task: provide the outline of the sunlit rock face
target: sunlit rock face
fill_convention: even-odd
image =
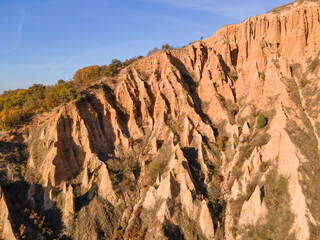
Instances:
[[[320,141],[319,72],[320,6],[318,1],[298,1],[273,10],[267,14],[250,18],[239,24],[225,26],[208,39],[197,41],[184,48],[157,52],[135,62],[121,71],[117,76],[111,79],[104,79],[87,89],[88,99],[76,105],[70,103],[55,109],[51,112],[36,116],[31,123],[21,129],[1,137],[0,144],[14,148],[0,147],[0,154],[3,191],[0,192],[0,239],[18,239],[31,236],[35,239],[66,238],[79,239],[316,239],[320,237],[319,189],[317,184],[320,177]],[[43,223],[34,221],[36,212]]]

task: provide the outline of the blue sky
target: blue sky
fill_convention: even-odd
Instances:
[[[19,88],[25,88],[35,83],[40,83],[48,85],[54,84],[60,79],[70,80],[76,70],[85,66],[110,64],[111,59],[116,58],[122,60],[135,56],[146,55],[148,51],[165,43],[175,46],[182,46],[199,39],[202,36],[206,38],[210,36],[221,27],[228,24],[241,22],[247,17],[265,13],[274,7],[291,2],[283,0],[273,1],[251,0],[115,0],[0,0],[0,91]]]

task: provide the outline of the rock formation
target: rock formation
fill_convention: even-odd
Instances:
[[[288,5],[277,8],[264,15],[249,18],[242,23],[225,26],[208,39],[197,41],[184,48],[160,51],[137,61],[122,70],[116,77],[103,79],[86,90],[89,99],[75,105],[70,103],[35,117],[30,124],[0,137],[0,145],[12,144],[13,148],[0,147],[1,184],[6,186],[4,191],[9,200],[0,191],[0,238],[13,239],[32,233],[33,238],[110,239],[320,239],[320,190],[317,183],[320,178],[320,108],[318,102],[320,94],[319,68],[320,64],[320,1],[297,1]],[[35,212],[46,220],[41,225],[30,220],[30,210]],[[27,154],[25,159],[13,152],[22,147]],[[262,117],[264,124],[257,122]],[[7,207],[7,202],[16,207]]]
[[[6,202],[4,195],[1,188],[0,189],[0,207],[1,211],[0,216],[0,234],[1,238],[10,240],[14,240],[16,239],[14,235],[10,220],[10,215]]]

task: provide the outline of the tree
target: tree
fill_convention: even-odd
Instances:
[[[60,84],[64,84],[66,82],[62,79],[60,79],[60,81],[59,79],[57,83]]]
[[[160,51],[159,48],[155,47],[154,49],[149,51],[148,54],[149,55],[157,52]]]
[[[122,62],[120,60],[116,59],[112,59],[111,63],[109,65],[105,65],[101,67],[101,71],[100,74],[101,76],[112,77],[116,75],[120,70],[123,66]]]
[[[167,44],[162,45],[161,50],[168,50],[174,48],[171,46],[167,43]]]
[[[82,86],[88,87],[89,85],[100,77],[100,72],[101,70],[99,66],[97,65],[92,65],[94,66],[85,67],[81,69],[77,70],[73,77],[73,82]]]

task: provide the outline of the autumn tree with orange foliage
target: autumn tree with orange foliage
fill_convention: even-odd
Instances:
[[[99,65],[92,65],[94,66],[85,67],[81,69],[77,70],[73,77],[73,79],[74,83],[78,85],[87,87],[88,86],[94,81],[98,79],[100,76],[100,72],[101,70]]]

